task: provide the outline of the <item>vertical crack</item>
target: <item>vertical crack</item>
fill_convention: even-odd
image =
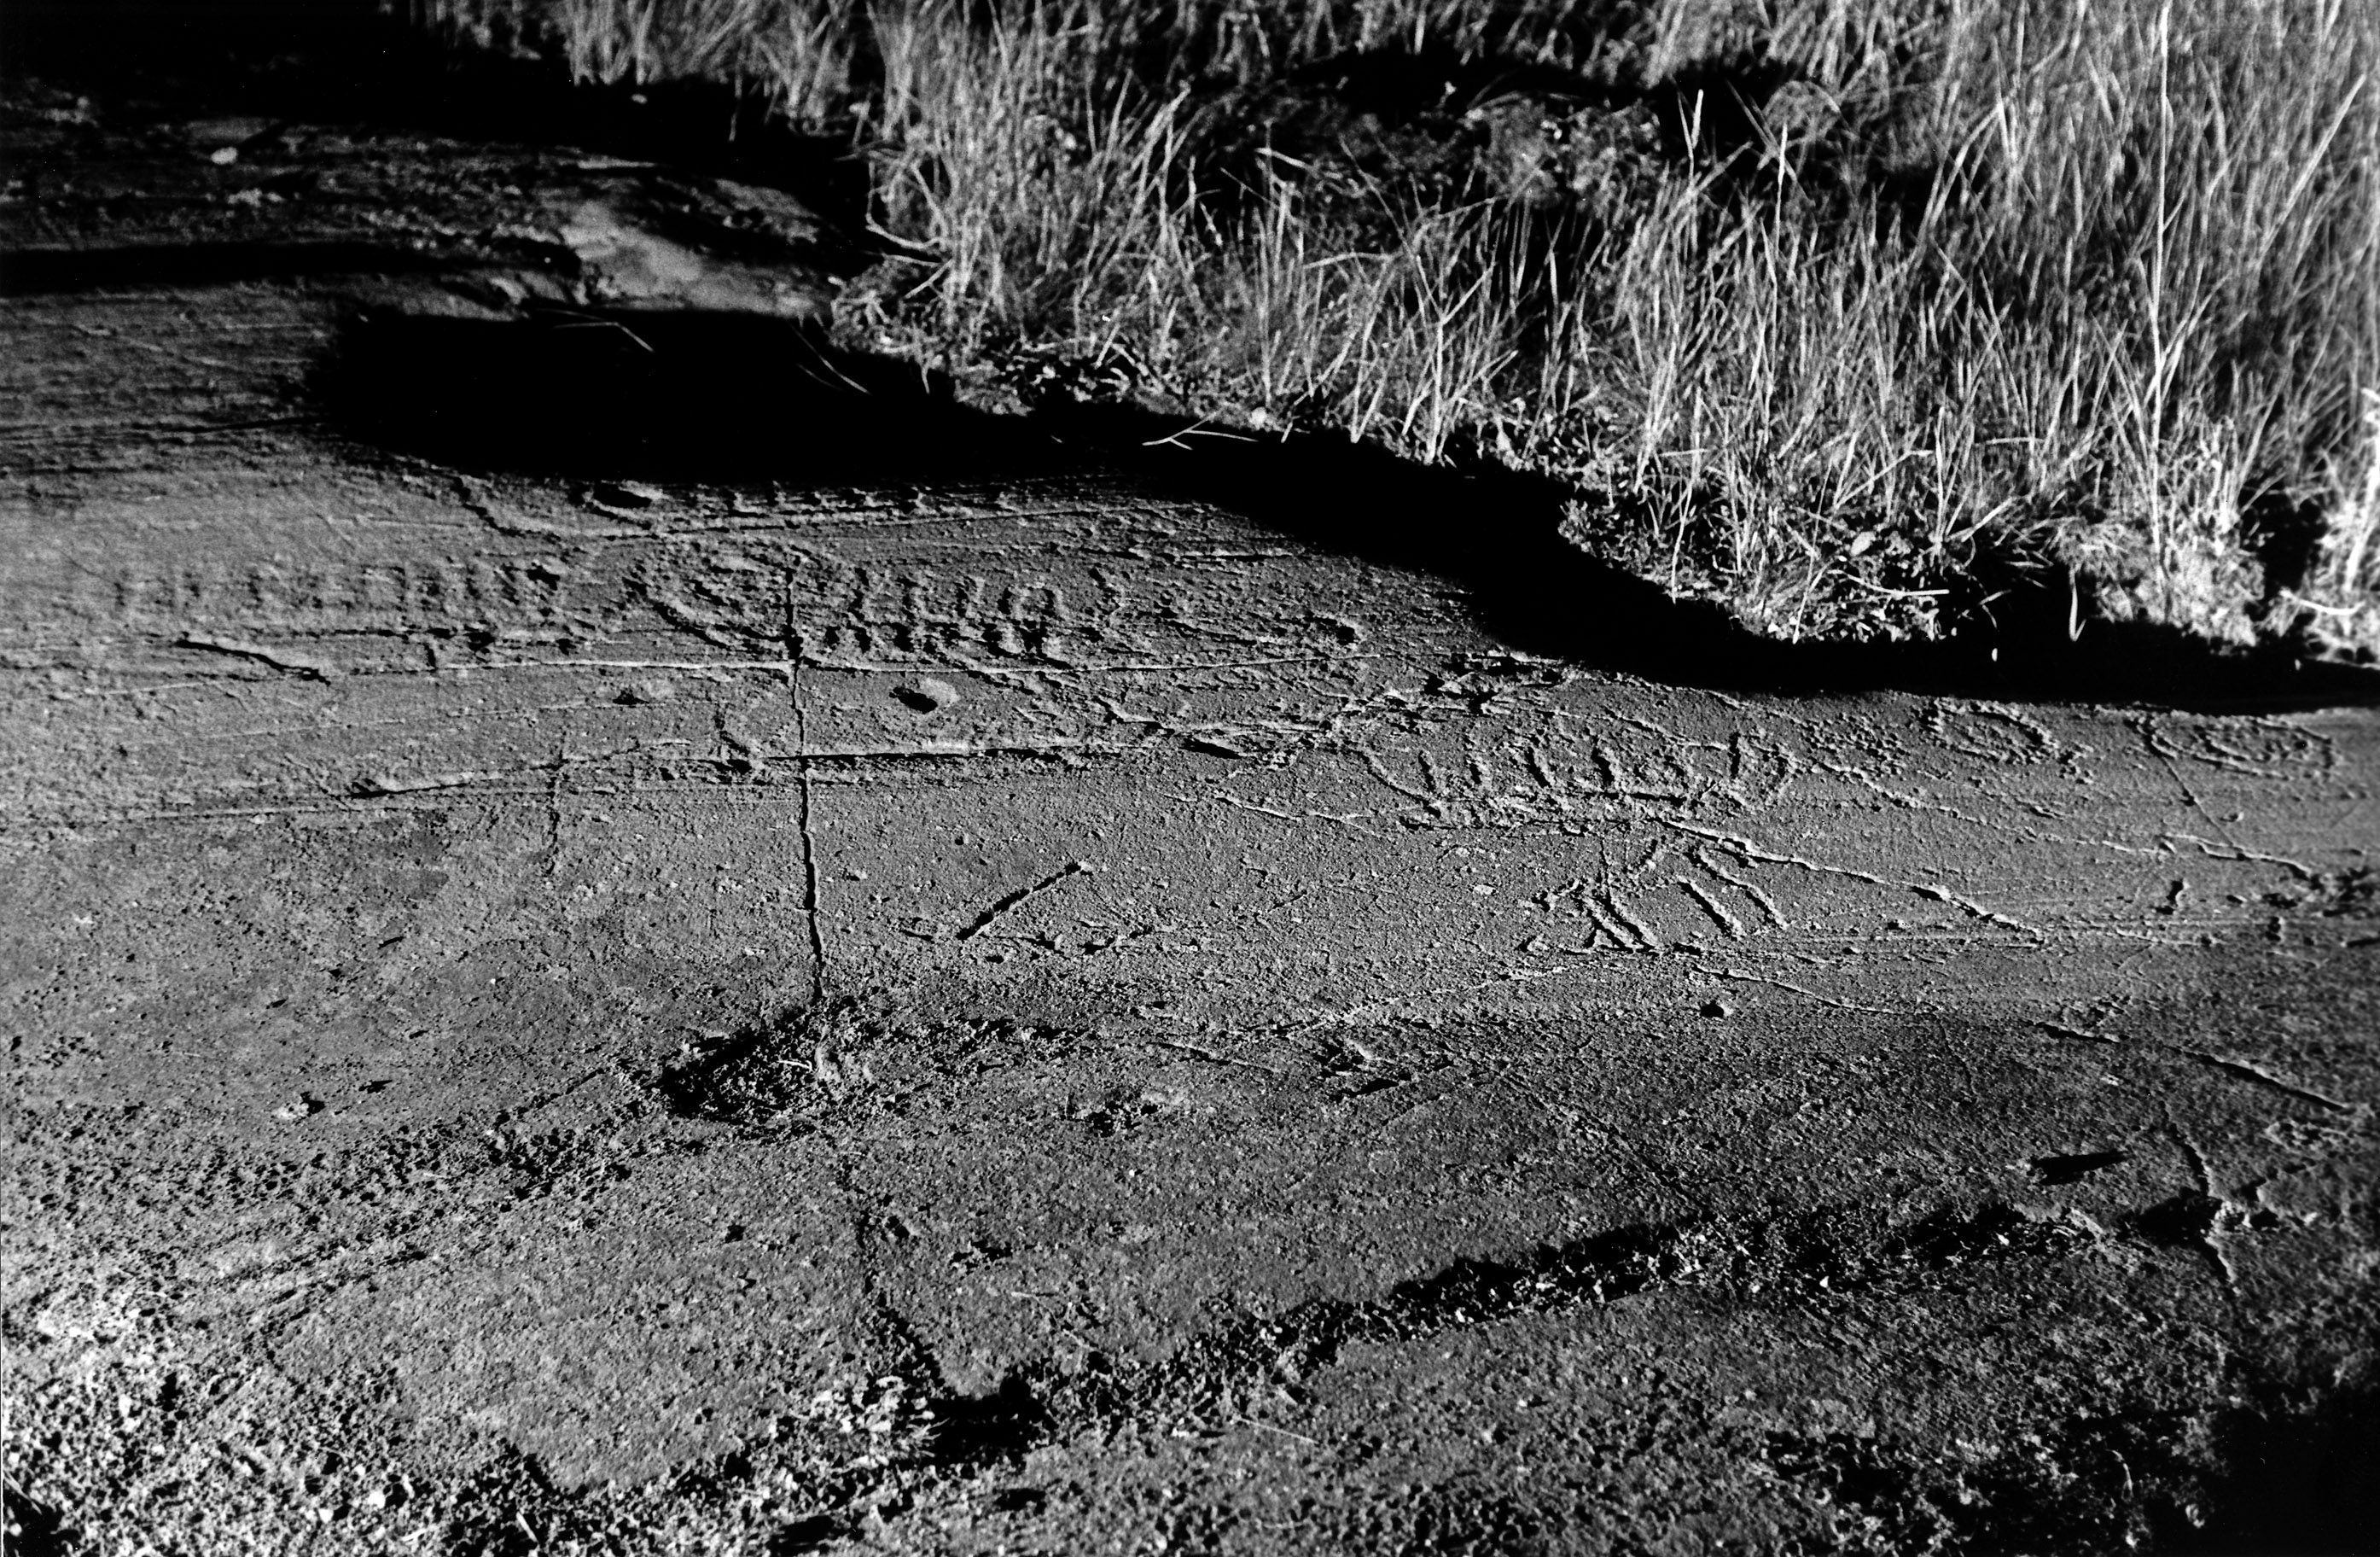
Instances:
[[[571,762],[567,732],[557,741],[556,753],[547,788],[546,832],[541,874],[544,879],[551,880],[556,876],[562,827],[559,800],[565,773]]]
[[[804,880],[804,909],[812,957],[811,999],[814,1005],[823,1000],[826,984],[826,956],[820,922],[820,878],[813,820],[813,766],[801,675],[806,665],[806,649],[795,614],[794,583],[789,578],[785,587],[783,638],[786,653],[786,674],[795,731],[798,815]]]
[[[2168,1234],[2182,1234],[2213,1266],[2228,1294],[2236,1298],[2239,1294],[2238,1273],[2217,1236],[2219,1217],[2230,1201],[2218,1189],[2208,1162],[2168,1107],[2167,1111],[2168,1132],[2200,1183],[2196,1197],[2183,1197],[2148,1213],[2153,1216],[2163,1210]]]

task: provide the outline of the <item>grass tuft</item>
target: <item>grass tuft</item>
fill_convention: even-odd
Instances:
[[[701,75],[763,86],[790,119],[849,133],[875,169],[875,222],[903,250],[845,298],[843,327],[859,339],[1024,395],[1141,397],[1244,430],[1331,429],[1429,461],[1493,459],[1570,481],[1572,538],[1681,595],[1717,599],[1780,638],[1926,638],[1971,625],[2027,579],[2070,595],[2076,628],[2092,617],[2164,623],[2237,645],[2282,639],[2344,658],[2380,652],[2380,7],[2337,0],[433,0],[446,22],[487,41],[556,50],[581,77],[609,80]]]

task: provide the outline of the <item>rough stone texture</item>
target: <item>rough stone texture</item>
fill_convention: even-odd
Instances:
[[[9,1514],[28,1550],[742,1551],[2026,1551],[2340,1543],[2370,1514],[2380,904],[2371,857],[2380,726],[2369,706],[2185,712],[1899,694],[1759,696],[1676,687],[1512,648],[1442,576],[1293,539],[1229,507],[1097,468],[987,462],[781,427],[756,477],[745,428],[639,444],[653,398],[623,400],[601,459],[452,463],[324,407],[325,360],[382,314],[551,331],[493,281],[524,273],[455,220],[414,275],[354,237],[372,213],[455,203],[493,152],[346,142],[390,177],[312,229],[299,200],[221,210],[220,128],[119,163],[44,140],[54,187],[18,202],[0,360],[13,407],[0,434],[0,990],[14,1079],[7,1276]],[[454,405],[498,412],[458,359]]]

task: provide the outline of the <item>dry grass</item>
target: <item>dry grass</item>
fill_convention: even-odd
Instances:
[[[920,258],[890,263],[845,299],[845,325],[875,344],[1038,392],[1157,395],[1239,428],[1330,427],[1429,459],[1490,457],[1573,481],[1572,536],[1682,593],[1718,598],[1779,637],[1925,637],[1993,610],[1991,579],[2071,579],[2077,613],[2168,623],[2235,643],[2295,635],[2338,654],[2380,651],[2380,10],[2358,0],[447,0],[444,12],[488,33],[547,37],[590,78],[718,74],[766,84],[793,118],[847,127],[876,164],[877,221]]]

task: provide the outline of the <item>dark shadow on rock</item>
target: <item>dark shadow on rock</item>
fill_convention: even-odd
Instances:
[[[1991,582],[2006,594],[1973,628],[1946,640],[1922,643],[1786,643],[1752,633],[1715,604],[1673,600],[1659,587],[1587,554],[1559,531],[1569,490],[1558,481],[1492,468],[1429,468],[1331,435],[1246,441],[1184,434],[1182,420],[1106,409],[1038,418],[1067,442],[1132,453],[1134,465],[1183,493],[1225,503],[1282,531],[1339,552],[1453,578],[1469,587],[1479,623],[1515,651],[1635,674],[1664,684],[1815,697],[1894,690],[2031,702],[2140,702],[2224,712],[2380,702],[2380,672],[2304,661],[2285,648],[2233,652],[2167,627],[2094,621],[2070,635],[2064,585],[2010,576]]]
[[[1066,452],[1034,428],[959,407],[943,383],[908,364],[832,349],[805,323],[752,314],[547,309],[516,321],[450,317],[385,309],[358,310],[312,384],[335,429],[360,441],[468,468],[549,477],[810,487],[985,479],[1052,468]]]
[[[1022,1375],[1010,1374],[990,1393],[973,1395],[948,1394],[937,1406],[937,1428],[932,1442],[932,1454],[939,1464],[977,1469],[1022,1461],[1029,1452],[1051,1441],[1059,1428],[1046,1404]]]
[[[1318,547],[1461,582],[1480,626],[1519,652],[1625,672],[1669,685],[1816,697],[1891,689],[2023,701],[2140,702],[2221,712],[2380,702],[2380,674],[2271,652],[2225,652],[2169,629],[2095,622],[2070,639],[2063,590],[2001,602],[1989,629],[1936,644],[1788,644],[1752,634],[1715,605],[1672,600],[1658,587],[1587,555],[1558,532],[1566,490],[1555,481],[1496,469],[1434,469],[1330,435],[1255,439],[1200,431],[1181,418],[1109,407],[1000,417],[963,407],[944,383],[910,364],[834,349],[796,322],[740,314],[591,312],[553,308],[515,322],[364,311],[352,322],[316,383],[335,425],[355,439],[472,468],[570,478],[633,478],[780,486],[909,485],[1105,468],[1179,496],[1225,506]]]
[[[2157,1550],[2176,1553],[2233,1554],[2254,1553],[2290,1557],[2356,1557],[2372,1552],[2380,1528],[2380,1397],[2369,1389],[2319,1390],[2290,1407],[2240,1408],[2216,1429],[2215,1448],[2223,1469],[2199,1510],[2199,1525],[2168,1531]]]
[[[70,1528],[58,1510],[9,1484],[4,1488],[6,1538],[0,1544],[17,1557],[61,1557],[79,1543],[73,1540]]]
[[[852,1537],[852,1522],[825,1514],[814,1514],[795,1519],[781,1527],[771,1534],[763,1549],[766,1557],[796,1557],[800,1554],[821,1551]]]
[[[2034,1182],[2045,1186],[2070,1185],[2130,1161],[2131,1153],[2120,1149],[2078,1153],[2046,1154],[2031,1159],[2026,1165]]]

